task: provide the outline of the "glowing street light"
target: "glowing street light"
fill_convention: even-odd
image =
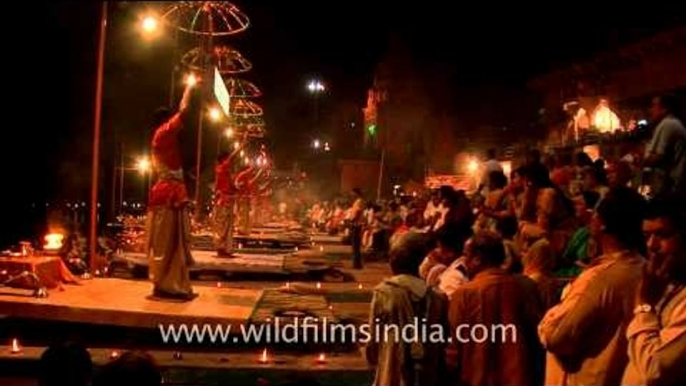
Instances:
[[[314,80],[310,81],[307,87],[310,92],[313,93],[320,93],[324,91],[325,91],[325,86],[318,80]]]
[[[144,15],[140,21],[140,30],[143,36],[147,38],[151,38],[155,37],[159,34],[160,30],[160,22],[157,16],[153,14]]]
[[[476,173],[479,167],[479,165],[477,161],[472,159],[473,160],[470,160],[467,166],[469,173],[473,174]]]
[[[187,75],[185,79],[185,83],[186,85],[191,87],[195,86],[198,82],[198,78],[192,73],[191,73]]]
[[[142,23],[142,27],[144,31],[150,33],[156,31],[158,27],[158,22],[157,18],[151,15],[147,15],[149,16],[144,17]]]
[[[221,119],[222,115],[221,111],[217,108],[215,107],[213,107],[209,109],[209,116],[212,121],[218,121]]]

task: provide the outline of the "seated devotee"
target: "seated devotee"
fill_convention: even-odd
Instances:
[[[364,223],[362,241],[362,250],[368,251],[373,249],[375,238],[378,240],[378,233],[383,231],[384,226],[382,216],[383,218],[382,209],[379,205],[370,203],[364,219]]]
[[[411,209],[408,214],[403,224],[395,230],[389,241],[389,246],[392,248],[394,244],[396,244],[398,240],[400,240],[401,236],[409,232],[414,232],[425,233],[424,224],[423,213],[416,209]]]
[[[638,188],[638,186],[630,186],[633,179],[633,173],[632,169],[631,164],[623,160],[619,160],[609,163],[607,169],[607,175],[608,185],[610,188],[623,187],[627,187]]]
[[[158,386],[162,384],[162,377],[160,371],[152,357],[148,353],[133,351],[129,351],[124,353],[118,358],[104,366],[96,378],[93,386],[120,386],[125,385],[148,386]]]
[[[647,215],[643,223],[643,230],[647,241],[648,263],[637,289],[633,319],[629,324],[626,332],[630,365],[625,376],[624,384],[659,385],[680,384],[686,377],[686,205],[682,197],[673,194],[653,200],[650,204]]]
[[[465,263],[466,255],[471,247],[471,239],[469,239],[464,243],[462,256],[461,256],[451,262],[445,269],[439,270],[440,274],[437,287],[443,293],[450,299],[457,288],[463,284],[469,281],[466,264]]]
[[[373,385],[379,386],[400,385],[433,385],[444,384],[444,344],[429,340],[409,341],[401,337],[400,329],[415,322],[415,318],[425,318],[426,326],[446,324],[446,301],[444,296],[426,285],[418,275],[419,265],[428,251],[428,240],[426,235],[418,233],[406,233],[390,252],[390,264],[393,275],[374,288],[371,308],[369,330],[372,335],[366,348],[366,357],[369,363],[376,367]],[[396,329],[390,328],[394,326],[402,326]]]
[[[50,346],[41,356],[39,364],[39,373],[38,377],[40,386],[86,386],[90,385],[92,376],[92,361],[89,352],[83,347],[73,344],[62,344],[64,345]]]
[[[582,184],[583,178],[582,171],[585,167],[589,166],[593,166],[593,161],[587,153],[583,152],[578,152],[575,156],[573,168],[572,173],[572,178],[570,182],[569,189],[568,193],[572,196],[575,196],[581,193],[582,189]]]
[[[568,241],[576,228],[574,205],[570,199],[556,186],[550,180],[548,170],[542,165],[527,168],[527,187],[525,193],[523,212],[535,212],[535,220],[531,221],[526,219],[520,222],[520,236],[524,253],[527,247],[538,239],[545,238],[549,241],[554,255],[559,256],[563,251]]]
[[[441,203],[441,199],[438,190],[431,191],[431,196],[426,205],[423,213],[423,217],[425,221],[431,228],[438,217],[439,209]]]
[[[344,228],[343,224],[345,219],[346,212],[344,208],[344,205],[341,200],[336,200],[334,209],[326,225],[327,232],[332,235],[340,233]]]
[[[523,274],[535,282],[538,288],[545,311],[557,303],[559,297],[558,292],[557,282],[553,274],[553,270],[556,264],[555,258],[552,253],[549,242],[545,239],[539,239],[531,245],[522,258],[523,270]]]
[[[522,166],[512,170],[509,183],[506,187],[505,190],[506,199],[508,204],[506,213],[508,217],[512,216],[516,217],[520,221],[525,219],[522,206],[526,184],[526,168]],[[530,219],[534,218],[533,214]]]
[[[550,177],[552,182],[567,194],[569,194],[570,184],[573,178],[574,171],[572,165],[572,158],[570,153],[563,153],[554,157],[554,165]]]
[[[536,334],[536,327],[543,313],[538,292],[534,282],[522,275],[511,275],[501,268],[505,255],[503,244],[498,235],[488,232],[481,232],[472,237],[471,246],[466,249],[465,264],[471,280],[457,288],[451,296],[448,314],[452,337],[447,350],[448,375],[444,382],[454,385],[541,385],[543,381],[544,355]],[[494,325],[511,326],[509,333],[506,328],[495,333]]]
[[[643,241],[641,228],[645,205],[643,198],[636,192],[626,188],[612,189],[600,204],[590,226],[592,236],[597,240],[602,254],[571,283],[563,290],[561,302],[548,311],[539,325],[539,335],[542,343],[550,354],[547,364],[546,384],[573,385],[619,385],[628,362],[626,328],[632,316],[634,305],[634,296],[645,261],[638,251],[642,248]]]
[[[436,233],[436,241],[437,245],[425,258],[420,266],[419,273],[421,278],[425,279],[428,285],[433,286],[438,285],[440,276],[451,263],[461,256],[464,243],[469,235],[461,234],[458,228],[455,224],[447,224]]]
[[[595,208],[600,197],[599,193],[592,191],[583,193],[574,199],[577,220],[579,227],[572,236],[566,247],[559,262],[556,272],[556,276],[561,277],[574,277],[578,275],[583,267],[587,266],[596,254],[595,244],[591,238],[588,225],[594,212],[592,208]]]
[[[582,181],[582,191],[592,191],[597,192],[600,196],[601,201],[609,189],[603,182],[606,180],[605,173],[604,169],[600,169],[595,166],[585,167],[582,171],[583,180]]]
[[[507,179],[505,175],[502,171],[494,171],[489,174],[488,179],[488,192],[484,203],[480,210],[474,225],[475,232],[483,230],[495,231],[495,228],[497,220],[508,215],[508,203],[507,203],[504,189],[507,184]]]
[[[496,231],[503,240],[506,256],[505,262],[503,264],[502,268],[511,273],[518,273],[522,271],[522,266],[521,262],[519,245],[515,242],[515,238],[517,231],[517,221],[514,216],[510,216],[498,220],[496,227]]]

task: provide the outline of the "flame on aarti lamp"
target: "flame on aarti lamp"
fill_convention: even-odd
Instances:
[[[59,233],[53,233],[46,235],[44,238],[45,241],[44,250],[58,250],[62,248],[62,242],[64,238],[64,235]]]
[[[196,85],[198,81],[197,77],[193,73],[189,73],[191,74],[187,75],[185,81],[186,85],[192,87]]]

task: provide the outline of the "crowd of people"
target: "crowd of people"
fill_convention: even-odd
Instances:
[[[452,384],[457,385],[608,385],[673,384],[686,377],[686,167],[686,130],[674,113],[671,98],[655,98],[653,112],[656,128],[642,158],[630,153],[617,159],[593,161],[586,153],[556,155],[546,160],[534,149],[507,179],[497,162],[485,165],[483,184],[471,198],[446,186],[423,203],[418,199],[408,205],[409,212],[390,240],[389,259],[393,276],[375,287],[369,322],[402,326],[417,317],[428,324],[447,325],[445,341],[404,340],[387,336],[374,340],[367,351],[369,362],[377,366],[374,385]],[[499,341],[472,335],[465,340],[460,327],[509,326],[516,327],[516,341]],[[639,175],[649,167],[651,181]],[[640,187],[650,185],[649,191]]]

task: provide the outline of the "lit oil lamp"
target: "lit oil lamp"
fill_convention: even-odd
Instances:
[[[44,236],[45,243],[43,248],[46,253],[57,253],[62,247],[63,243],[64,235],[59,233],[51,233]]]
[[[217,288],[222,288],[222,284],[221,282],[217,282],[216,285]]]
[[[357,290],[362,290],[363,288],[363,287],[362,283],[359,283],[357,287],[359,289]]]
[[[119,351],[115,350],[112,350],[109,356],[111,360],[114,360],[120,357],[120,355]]]
[[[22,352],[22,349],[18,341],[18,339],[14,338],[12,339],[11,350],[10,349],[12,355],[13,353],[14,355],[23,353]]]
[[[320,252],[324,252],[324,247],[322,246],[320,246],[319,249]]]
[[[316,284],[316,288],[319,289],[321,289],[322,286],[320,282],[317,282]]]
[[[316,361],[317,364],[325,364],[327,362],[326,357],[324,353],[320,353],[317,358]]]
[[[264,348],[264,349],[258,361],[258,362],[262,364],[266,364],[269,363],[269,358],[267,348]]]

